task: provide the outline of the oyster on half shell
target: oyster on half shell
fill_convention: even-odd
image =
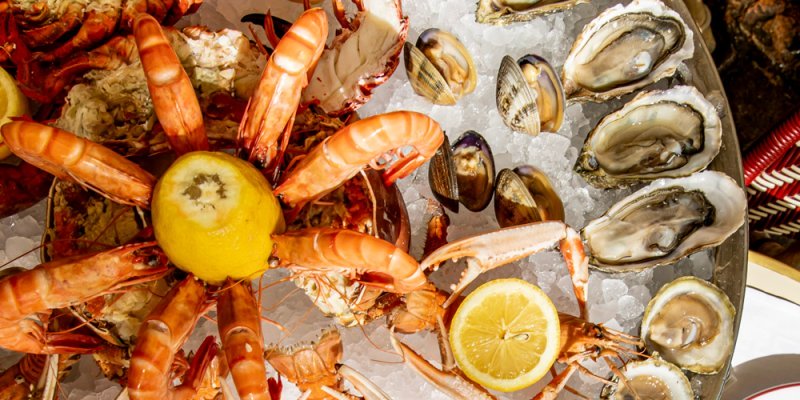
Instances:
[[[702,249],[719,245],[743,224],[746,213],[746,200],[744,192],[734,180],[723,173],[712,171],[705,171],[685,178],[669,179],[660,179],[625,198],[611,208],[601,217],[590,222],[581,232],[591,254],[590,265],[594,268],[612,273],[644,270],[655,266],[669,264]]]
[[[485,23],[501,25],[517,22],[529,21],[540,15],[556,12],[574,7],[577,4],[586,3],[590,0],[479,0],[476,12],[476,21],[480,23]]]
[[[644,92],[638,95],[621,109],[603,118],[587,138],[575,166],[575,171],[595,187],[604,188],[619,187],[659,178],[686,176],[705,168],[719,152],[722,140],[722,129],[720,119],[714,107],[696,88],[689,86],[678,86],[667,90]]]
[[[601,399],[620,400],[627,400],[637,398],[651,400],[659,399],[668,400],[693,400],[694,396],[690,382],[680,369],[671,363],[654,358],[645,360],[628,362],[620,372],[625,379],[624,384],[619,376],[614,376],[612,380],[616,385],[606,385],[601,395]]]
[[[675,11],[671,10],[658,0],[635,0],[627,6],[618,5],[608,9],[586,25],[576,40],[564,64],[562,72],[563,87],[568,98],[584,100],[605,100],[623,95],[674,74],[678,66],[685,60],[692,57],[694,50],[692,31]]]
[[[714,374],[721,370],[732,353],[734,342],[733,330],[735,310],[726,294],[709,282],[691,276],[677,279],[661,288],[647,306],[641,326],[641,335],[649,351],[658,353],[664,359],[690,371],[702,374]]]

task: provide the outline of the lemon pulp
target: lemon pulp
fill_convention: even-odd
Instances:
[[[557,311],[545,293],[534,285],[519,279],[498,279],[484,284],[469,295],[459,307],[454,316],[449,336],[454,356],[460,368],[468,377],[482,385],[493,389],[507,392],[522,389],[535,383],[547,372],[556,360],[560,346],[560,329]]]
[[[11,121],[10,117],[21,116],[28,112],[28,106],[26,97],[21,93],[14,80],[4,69],[0,67],[0,127],[6,123]],[[0,160],[8,157],[11,153],[7,146],[3,142],[2,134],[0,137]]]
[[[201,279],[213,283],[220,283],[227,277],[238,279],[253,277],[266,269],[273,245],[270,234],[283,231],[284,223],[280,206],[265,178],[249,163],[227,154],[214,152],[191,152],[179,158],[158,181],[154,191],[152,205],[152,220],[157,241],[172,262],[180,268],[192,273]]]

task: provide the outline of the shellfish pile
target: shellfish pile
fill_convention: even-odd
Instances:
[[[583,156],[586,138],[603,117],[619,109],[630,97],[595,103],[571,103],[566,106],[564,120],[555,133],[533,136],[512,132],[496,110],[497,71],[504,56],[509,55],[515,60],[533,52],[548,60],[560,71],[580,30],[612,2],[602,0],[576,6],[569,11],[539,17],[529,22],[505,27],[482,25],[475,22],[474,4],[460,0],[421,0],[404,2],[404,11],[411,21],[408,36],[410,42],[428,28],[435,27],[453,33],[473,56],[477,83],[473,93],[462,93],[455,106],[434,105],[416,93],[401,65],[389,81],[375,90],[373,99],[358,111],[363,116],[401,109],[419,111],[440,122],[454,144],[464,132],[472,130],[480,133],[492,149],[496,171],[515,168],[525,164],[534,166],[549,178],[553,190],[563,203],[563,217],[570,226],[581,229],[634,191],[629,188],[607,190],[596,188],[572,170],[574,165],[595,156]],[[647,303],[663,284],[686,274],[709,280],[714,269],[711,251],[702,251],[670,265],[615,276],[593,271],[590,281],[590,319],[610,327],[637,335]],[[352,329],[342,332],[349,363],[362,371],[370,371],[370,378],[395,398],[447,398],[407,370],[394,363],[381,363],[374,360],[396,361],[372,347],[371,342],[382,348],[388,348],[388,335],[384,326],[372,324],[362,330]],[[570,280],[559,255],[548,253],[534,256],[522,262],[485,274],[480,282],[503,276],[520,276],[544,289],[562,312],[578,314]],[[306,298],[290,285],[279,285],[263,301],[265,307],[275,311],[271,316],[285,324],[295,340],[312,340],[330,321],[308,305]],[[419,257],[422,251],[428,199],[435,197],[428,184],[427,165],[399,184],[407,204],[412,228],[412,255]],[[213,29],[227,27],[247,12],[260,11],[238,3],[208,0],[198,15],[183,23],[203,22]],[[465,206],[459,214],[453,214],[448,238],[452,240],[498,227],[491,205],[479,213],[467,211]],[[83,398],[88,392],[95,393],[91,365],[84,362],[63,386],[70,398]],[[689,120],[701,120],[690,132],[663,146],[696,147],[699,153],[715,146],[695,139],[692,135],[712,129],[704,125],[705,115],[689,112]],[[437,353],[434,334],[423,333],[408,338],[409,343],[431,359]],[[188,352],[198,347],[206,332],[215,330],[214,323],[203,320],[186,348]],[[600,393],[599,385],[590,378],[576,378],[569,384],[584,393]],[[432,278],[439,283],[455,281],[459,270],[447,267]],[[299,14],[299,7],[278,4],[273,13],[292,19]],[[510,398],[527,398],[541,389],[542,382],[526,390],[511,394]],[[281,337],[275,329],[266,329],[266,341],[277,341]],[[630,174],[626,169],[622,178],[614,178],[612,173],[604,169],[604,176],[624,182]],[[600,375],[608,373],[607,367],[599,364],[590,367]],[[12,227],[1,239],[8,242],[10,235],[23,236]],[[287,387],[286,399],[300,396]],[[672,83],[661,81],[654,88],[665,89]],[[682,165],[691,164],[670,157],[669,161]],[[102,398],[112,398],[117,394],[109,390]],[[283,272],[270,271],[272,281]],[[707,225],[708,217],[700,217],[700,225]],[[599,137],[601,132],[596,130],[590,135]],[[597,153],[604,146],[593,147]],[[701,204],[693,208],[709,208]],[[680,113],[683,107],[673,107]]]

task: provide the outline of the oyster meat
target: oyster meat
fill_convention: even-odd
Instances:
[[[712,284],[695,277],[682,277],[662,287],[649,303],[645,311],[641,328],[641,336],[650,352],[658,352],[661,357],[685,369],[702,374],[713,374],[721,371],[732,353],[734,342],[733,329],[735,310],[725,293]]]
[[[472,57],[464,46],[456,37],[449,33],[435,28],[431,28],[424,31],[419,37],[415,45],[404,43],[404,59],[407,75],[414,91],[430,100],[435,104],[444,105],[452,105],[463,96],[474,91],[477,83],[477,73]]]
[[[517,22],[529,21],[538,16],[571,8],[577,4],[585,3],[590,0],[479,0],[476,12],[476,21],[480,23],[486,23],[502,25]]]
[[[678,14],[657,0],[635,0],[627,6],[618,5],[608,9],[586,25],[576,40],[564,64],[562,74],[564,90],[568,98],[587,100],[605,100],[623,95],[674,74],[680,63],[693,56],[694,48],[692,32]]]
[[[575,166],[575,171],[595,187],[604,188],[619,187],[659,178],[687,176],[706,167],[719,152],[722,140],[722,131],[720,119],[714,107],[696,88],[689,86],[679,86],[666,90],[641,93],[619,110],[603,118],[587,138]]]
[[[642,361],[635,361],[627,363],[621,371],[626,381],[625,383],[621,382],[620,378],[615,376],[612,381],[616,384],[604,387],[602,394],[602,399],[625,400],[638,398],[652,400],[660,399],[667,400],[691,400],[695,398],[689,381],[679,368],[672,364],[655,358]]]
[[[705,171],[685,178],[656,180],[646,187],[625,198],[610,209],[601,217],[589,223],[582,232],[590,254],[590,266],[608,272],[620,272],[637,271],[672,263],[694,252],[720,244],[743,224],[746,213],[746,200],[744,192],[733,179],[722,173],[711,171]]]

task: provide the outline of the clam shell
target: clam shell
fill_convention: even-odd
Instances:
[[[436,199],[446,207],[452,211],[457,213],[459,210],[459,190],[451,146],[448,138],[445,134],[444,140],[435,154],[430,160],[428,175],[429,184]]]
[[[563,204],[553,189],[549,179],[537,168],[528,165],[524,165],[511,170],[503,168],[498,175],[495,190],[495,213],[498,224],[502,227],[506,227],[547,220],[557,220],[564,221],[564,213]]]
[[[481,135],[474,131],[467,131],[453,144],[453,159],[458,185],[458,191],[459,201],[469,210],[475,212],[485,209],[491,201],[493,194],[495,171],[494,159],[489,145]]]
[[[530,87],[517,63],[509,56],[505,56],[502,60],[498,73],[496,91],[496,100],[498,111],[505,124],[514,131],[523,132],[536,136],[541,131],[541,124],[537,108],[536,95]]]
[[[404,43],[404,61],[408,78],[415,92],[431,100],[434,104],[445,105],[452,105],[463,96],[474,91],[477,83],[477,72],[471,55],[462,43],[453,35],[448,32],[434,28],[430,28],[421,33],[415,45]]]

